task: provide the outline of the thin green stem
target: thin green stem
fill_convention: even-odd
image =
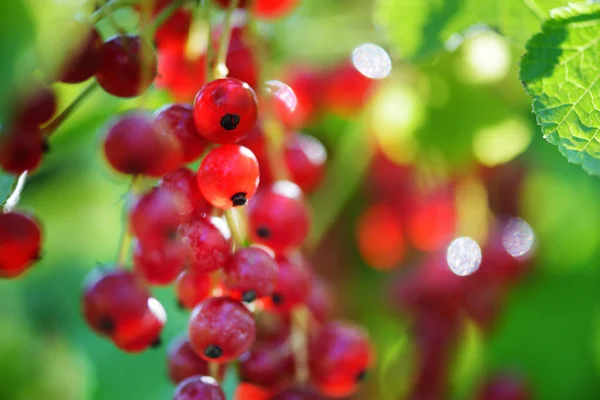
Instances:
[[[234,10],[238,7],[240,0],[231,0],[229,5],[226,11],[223,23],[219,45],[214,72],[214,78],[219,78],[227,76],[228,72],[226,64],[226,58],[230,40],[231,38],[232,18]]]
[[[212,71],[213,72],[211,67],[213,62],[214,54],[214,49],[212,43],[213,28],[212,19],[212,5],[211,0],[204,0],[203,7],[205,20],[208,25],[207,41],[206,56],[206,62],[205,64],[207,81],[213,81]]]
[[[522,0],[523,4],[537,17],[541,20],[544,20],[548,17],[543,11],[537,4],[534,0]]]
[[[116,263],[121,266],[125,266],[127,263],[129,253],[133,239],[130,233],[127,215],[128,203],[129,197],[138,193],[139,187],[142,183],[140,177],[136,175],[132,177],[131,183],[125,198],[125,203],[123,207],[123,224],[122,233],[118,243],[116,259]]]
[[[237,248],[244,247],[244,239],[239,229],[237,224],[236,219],[233,214],[233,209],[229,209],[225,211],[225,218],[230,230],[235,244]]]
[[[116,10],[120,8],[129,6],[137,4],[141,0],[110,0],[103,5],[94,12],[90,17],[90,23],[95,24],[102,19],[112,14]]]
[[[308,353],[307,344],[308,332],[309,310],[305,305],[296,307],[292,311],[292,329],[290,339],[295,365],[295,379],[297,384],[304,385],[308,380],[309,376]]]
[[[50,122],[43,130],[43,134],[47,137],[57,130],[68,117],[90,96],[99,85],[96,80],[88,85],[70,105],[61,113]]]

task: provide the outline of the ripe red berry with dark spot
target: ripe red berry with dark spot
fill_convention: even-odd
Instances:
[[[4,171],[15,175],[19,175],[26,171],[32,171],[38,168],[42,160],[43,155],[46,148],[46,142],[39,127],[34,125],[29,125],[19,124],[2,133],[0,137],[0,165]]]
[[[18,276],[25,272],[33,263],[39,259],[41,251],[41,240],[42,234],[40,225],[32,216],[18,212],[7,212],[0,215],[0,278],[13,278]]]
[[[255,194],[259,181],[259,167],[257,159],[250,150],[242,146],[229,144],[221,146],[210,151],[203,160],[198,171],[198,183],[202,194],[213,206],[223,209],[244,205]]]
[[[203,154],[209,144],[208,141],[201,136],[196,129],[193,118],[193,113],[191,105],[183,104],[167,105],[157,110],[154,115],[154,123],[156,128],[164,132],[177,138],[181,144],[183,152],[183,162],[188,163],[196,160]]]
[[[332,322],[322,327],[318,334],[309,344],[311,381],[320,392],[328,396],[340,397],[349,396],[355,392],[359,383],[365,378],[368,369],[374,361],[373,349],[367,333],[360,327],[346,323]]]
[[[167,363],[169,376],[172,382],[176,384],[192,376],[199,375],[209,375],[208,362],[199,357],[193,349],[187,337],[181,336],[173,340],[169,345],[167,352]],[[220,365],[219,370],[219,376],[214,378],[221,380],[225,373],[226,365]]]
[[[271,255],[264,250],[258,247],[248,247],[239,249],[228,258],[224,265],[224,283],[227,288],[234,297],[239,298],[245,302],[251,302],[258,298],[270,296],[274,290],[277,273],[277,264]]]
[[[294,253],[289,255],[280,255],[276,258],[278,265],[278,271],[275,288],[270,300],[266,303],[267,307],[281,313],[288,313],[296,306],[307,303],[313,280],[313,274],[307,260],[299,253]]]
[[[312,282],[308,299],[307,301],[307,305],[312,315],[316,321],[322,324],[329,320],[333,313],[333,297],[330,289],[323,280],[315,278]]]
[[[300,188],[295,184],[289,181],[278,181],[259,193],[249,206],[249,219],[250,235],[253,241],[271,248],[277,252],[300,247],[308,235],[310,222],[308,211]]]
[[[165,242],[162,246],[156,247],[151,246],[145,247],[139,242],[135,243],[133,255],[133,263],[134,271],[139,275],[143,277],[148,284],[157,285],[168,285],[174,282],[187,265],[189,258],[189,249],[181,240]]]
[[[120,173],[135,175],[140,174],[152,176],[162,176],[180,166],[183,156],[181,146],[175,137],[162,131],[155,129],[150,116],[142,112],[132,112],[119,117],[109,128],[104,143],[104,153],[109,164]]]
[[[206,273],[214,271],[222,267],[232,250],[231,234],[225,222],[219,218],[213,217],[198,217],[181,226],[180,230],[180,234],[183,241],[189,248],[191,253],[190,265],[188,271],[196,273]]]
[[[133,35],[116,35],[104,43],[101,50],[101,64],[96,74],[96,78],[101,87],[107,92],[115,96],[127,98],[137,96],[146,90],[155,78],[157,71],[157,61],[152,47],[139,36]]]
[[[191,211],[190,212],[192,217],[201,217],[210,214],[212,210],[212,206],[203,197],[198,186],[196,174],[187,168],[183,167],[163,176],[159,187],[177,191],[184,196],[191,207]]]
[[[257,343],[247,352],[240,356],[238,366],[238,372],[241,379],[245,382],[264,387],[275,387],[289,380],[293,380],[294,368],[294,361],[289,341],[284,340],[273,342],[267,342]]]
[[[166,243],[174,241],[178,239],[178,230],[180,225],[187,221],[190,207],[186,200],[180,193],[170,190],[162,188],[154,188],[149,192],[140,197],[130,210],[129,219],[131,232],[139,241],[143,246],[150,247],[161,247]]]
[[[253,89],[247,84],[234,78],[223,78],[209,82],[200,89],[194,101],[194,118],[196,126],[201,135],[212,142],[219,143],[235,143],[248,134],[253,127],[257,120],[257,99]]]
[[[215,379],[209,376],[192,376],[179,383],[175,390],[173,400],[226,400],[225,395],[218,383]]]
[[[78,31],[83,34],[78,47],[67,57],[65,64],[59,74],[59,81],[66,83],[80,83],[94,76],[100,67],[102,47],[102,39],[96,28],[83,23],[79,23]]]
[[[160,336],[167,319],[166,312],[163,306],[154,298],[147,299],[147,308],[141,318],[131,320],[123,324],[121,329],[114,332],[111,336],[112,340],[118,348],[127,352],[134,353],[141,352],[151,347],[155,348],[160,346],[162,342]]]
[[[255,340],[255,324],[252,314],[242,303],[233,299],[224,297],[214,297],[205,300],[193,309],[189,323],[189,337],[193,348],[204,360],[222,363],[232,361],[248,350]]]
[[[148,301],[150,293],[140,280],[131,272],[121,268],[107,269],[102,268],[96,269],[89,273],[84,284],[83,305],[84,318],[92,330],[104,336],[120,336],[122,332],[127,331],[131,325],[142,319],[148,308]]]
[[[176,296],[180,307],[186,309],[191,309],[210,296],[212,287],[212,284],[210,275],[206,273],[193,273],[188,270],[181,273],[177,279],[175,286]]]
[[[305,193],[309,193],[318,187],[324,175],[327,153],[325,148],[322,143],[315,138],[311,136],[296,133],[286,138],[284,154],[286,166],[292,181],[296,183]]]

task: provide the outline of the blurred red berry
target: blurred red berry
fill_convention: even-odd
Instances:
[[[209,144],[197,131],[193,119],[193,111],[191,106],[186,104],[173,104],[164,106],[156,111],[154,115],[154,125],[157,130],[164,132],[164,134],[176,137],[180,142],[183,154],[183,162],[187,163],[197,160],[204,152]]]
[[[177,279],[175,286],[176,295],[180,307],[186,309],[191,309],[211,295],[212,284],[210,275],[206,273],[195,273],[188,270],[181,273]]]
[[[226,400],[225,395],[218,383],[214,378],[207,376],[193,376],[181,381],[176,388],[173,400]]]
[[[406,254],[406,244],[400,221],[398,220],[397,213],[390,207],[386,205],[373,205],[363,212],[359,218],[358,224],[356,228],[356,232],[358,247],[362,257],[368,265],[374,268],[385,270],[397,267],[404,258]]]
[[[183,242],[190,248],[191,256],[189,271],[195,273],[206,273],[211,272],[223,267],[232,250],[232,246],[231,235],[225,222],[219,218],[213,217],[199,217],[181,226],[180,233]]]
[[[311,136],[296,133],[287,137],[284,146],[284,154],[286,166],[291,178],[305,193],[309,193],[315,190],[321,182],[325,172],[325,165],[327,158],[327,153],[325,148],[322,143],[315,138]]]
[[[40,225],[32,216],[19,212],[7,212],[0,215],[0,278],[14,278],[24,273],[33,263],[39,259],[41,252],[41,247],[42,233]]]

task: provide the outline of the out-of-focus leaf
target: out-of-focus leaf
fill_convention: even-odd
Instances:
[[[0,204],[3,204],[10,195],[14,184],[16,179],[14,175],[12,175],[0,172]]]
[[[482,333],[479,327],[470,321],[465,324],[461,341],[458,347],[453,366],[451,369],[451,384],[455,398],[460,399],[468,398],[470,393],[485,373],[484,346],[484,341]]]
[[[386,350],[382,355],[379,370],[379,383],[383,393],[383,400],[403,398],[407,395],[415,372],[415,362],[412,339],[407,335],[401,337]]]
[[[526,44],[527,51],[521,63],[520,77],[528,92],[533,98],[533,109],[545,139],[558,146],[561,153],[571,162],[582,165],[585,170],[591,174],[600,175],[600,111],[597,106],[600,95],[600,4],[578,4],[554,11],[552,17],[544,24],[542,33],[536,35]]]
[[[374,15],[376,24],[382,28],[388,40],[394,47],[397,53],[406,58],[417,58],[429,55],[443,48],[445,43],[454,35],[463,33],[470,27],[479,23],[488,25],[518,44],[523,44],[534,33],[539,30],[541,20],[548,16],[550,9],[564,5],[569,2],[558,0],[498,0],[492,1],[470,0],[436,0],[422,1],[400,0],[378,0]]]
[[[222,384],[223,389],[225,393],[227,399],[233,399],[235,391],[240,382],[239,377],[237,373],[237,368],[232,365],[227,371],[225,378]]]

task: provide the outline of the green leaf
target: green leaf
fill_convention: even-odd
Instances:
[[[483,334],[478,326],[471,321],[466,321],[460,343],[457,349],[451,374],[451,383],[455,398],[462,399],[468,398],[470,394],[481,379],[485,372],[484,345],[484,341]]]
[[[541,21],[548,16],[551,9],[569,3],[564,0],[496,0],[492,1],[470,0],[431,0],[425,1],[403,0],[378,0],[374,15],[375,23],[382,28],[385,35],[398,53],[404,57],[413,59],[429,55],[443,48],[445,43],[455,34],[462,34],[470,27],[476,24],[485,24],[495,29],[521,46],[534,33],[539,30]]]
[[[3,204],[12,192],[13,187],[16,179],[15,176],[0,172],[0,204]]]
[[[579,3],[555,11],[543,27],[542,32],[534,36],[526,45],[527,52],[522,59],[520,77],[529,94],[533,97],[533,109],[545,139],[558,146],[560,151],[571,162],[582,165],[585,170],[592,174],[600,175],[600,114],[598,107],[600,95],[600,5]]]

